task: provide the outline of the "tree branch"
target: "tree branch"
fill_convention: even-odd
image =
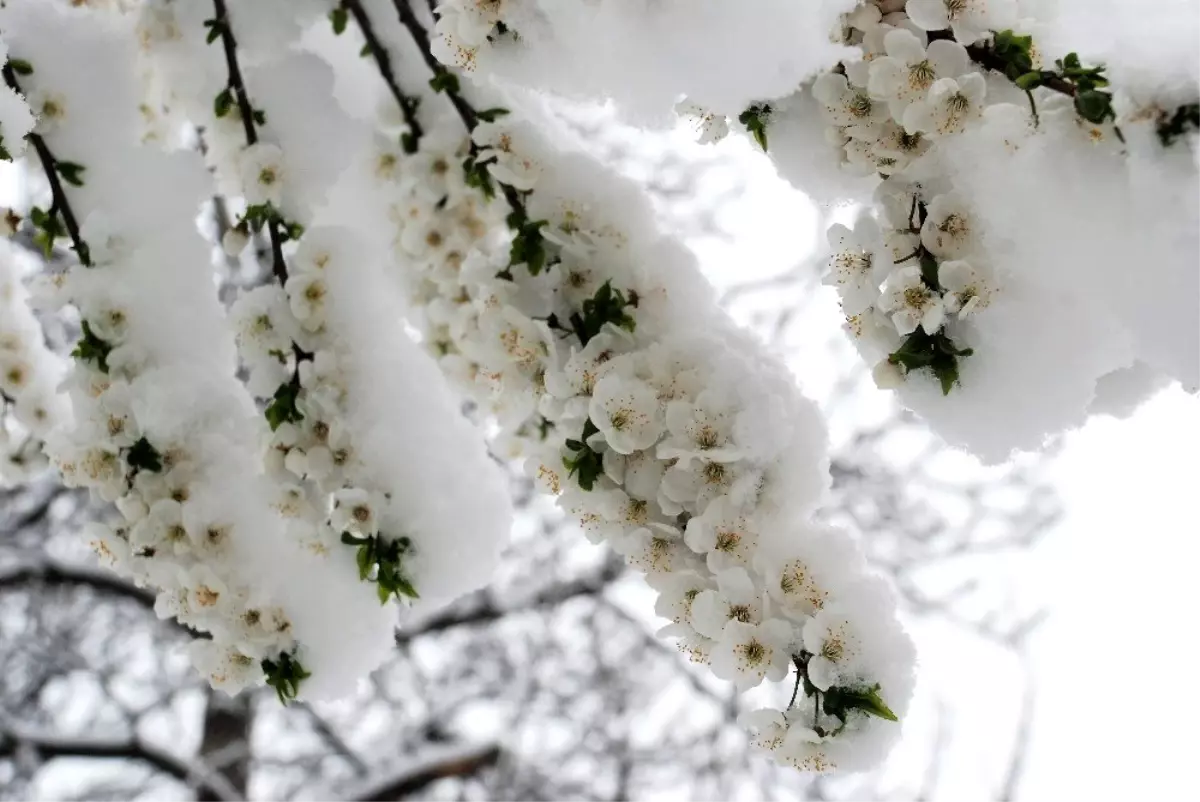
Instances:
[[[52,217],[55,212],[60,213],[79,260],[87,267],[92,267],[88,247],[81,237],[79,224],[70,205],[58,174],[57,160],[46,144],[42,136],[32,131],[25,137],[35,149],[52,193],[52,206],[49,213]],[[24,96],[10,62],[0,70],[7,85],[19,95]]]
[[[417,18],[408,0],[393,0],[401,24],[407,29],[423,59],[436,78],[452,74],[432,54],[429,37],[424,27]],[[478,114],[459,92],[447,87],[444,91],[470,135],[479,124]],[[506,201],[514,212],[519,212],[522,218],[526,217],[524,200],[519,192],[512,187],[502,182],[497,182]],[[470,145],[470,153],[474,157],[479,150],[472,139]]]
[[[62,587],[89,587],[108,594],[134,600],[147,607],[154,608],[155,595],[151,592],[135,587],[110,572],[49,562],[39,564],[25,564],[0,568],[0,590],[33,583]]]
[[[0,755],[14,753],[21,749],[32,750],[42,761],[60,757],[126,759],[142,762],[193,787],[203,784],[220,800],[239,800],[243,798],[230,785],[228,781],[201,761],[187,761],[149,744],[134,736],[122,739],[105,739],[65,736],[41,732],[3,720],[0,724]]]
[[[485,768],[496,764],[501,755],[501,748],[493,743],[478,745],[459,745],[430,751],[429,756],[419,756],[414,764],[355,792],[347,798],[364,802],[384,802],[401,798],[421,791],[436,780],[452,777],[470,777]]]
[[[258,135],[253,116],[253,110],[239,66],[236,50],[236,42],[228,16],[225,0],[214,0],[215,24],[221,40],[228,74],[228,85],[235,95],[246,138],[247,144],[251,146],[258,143]],[[278,223],[272,216],[267,222],[272,252],[272,269],[281,287],[286,283],[288,275],[282,251],[282,240]]]
[[[465,609],[449,608],[415,622],[411,629],[396,629],[395,634],[396,645],[402,645],[421,636],[458,627],[490,623],[514,612],[555,607],[573,598],[599,594],[610,584],[624,573],[625,567],[622,561],[609,560],[597,575],[550,586],[521,603],[510,606],[500,606],[493,600]]]
[[[359,0],[342,0],[342,5],[351,15],[362,33],[369,51],[378,68],[380,74],[399,107],[412,136],[412,148],[414,153],[423,133],[417,114],[417,99],[404,94],[400,88],[393,70],[388,52],[375,33],[371,20]]]

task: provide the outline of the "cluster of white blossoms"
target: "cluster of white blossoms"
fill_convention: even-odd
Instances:
[[[510,31],[509,23],[506,19],[518,4],[512,0],[445,0],[436,7],[438,15],[432,45],[433,54],[445,64],[469,71],[474,69],[481,49],[487,49],[497,38],[507,35],[516,40],[515,31]]]
[[[319,59],[269,49],[244,73],[235,69],[238,50],[227,4],[214,2],[207,25],[200,4],[147,4],[154,26],[138,15],[113,15],[19,0],[4,7],[0,22],[21,44],[22,67],[5,79],[30,97],[54,97],[53,126],[37,126],[34,139],[52,196],[47,210],[28,213],[39,244],[67,240],[80,260],[66,275],[43,282],[47,309],[59,309],[82,330],[61,400],[72,405],[75,418],[47,434],[48,450],[66,482],[116,504],[121,521],[89,524],[88,536],[104,561],[120,573],[159,590],[157,612],[201,633],[191,647],[193,662],[214,686],[231,693],[265,681],[285,700],[342,695],[390,654],[397,615],[391,596],[439,605],[484,584],[512,522],[502,477],[475,433],[454,408],[433,366],[407,338],[379,258],[362,244],[361,232],[326,224],[315,212],[345,169],[355,139],[344,118],[317,111],[331,95],[331,75]],[[250,291],[226,313],[218,296],[212,246],[197,229],[197,217],[214,191],[200,151],[209,160],[222,191],[245,202],[234,232],[220,243],[234,253],[259,229],[270,243],[276,284]],[[59,46],[70,46],[80,62],[50,57]],[[182,128],[199,126],[205,135],[200,149]],[[169,97],[171,115],[147,114]],[[267,111],[248,104],[263,97]],[[158,135],[145,136],[151,118]]]
[[[415,327],[423,344],[458,391],[480,406],[480,411],[505,422],[510,430],[522,429],[521,424],[528,421],[533,407],[510,394],[494,393],[483,365],[472,357],[472,337],[478,330],[480,308],[477,285],[463,280],[464,265],[473,251],[492,251],[506,243],[503,204],[490,202],[480,189],[468,185],[463,163],[469,152],[469,138],[448,128],[428,132],[421,138],[418,153],[406,155],[398,145],[399,136],[378,136],[371,167],[380,203],[387,209],[387,219],[393,228],[392,244],[396,272],[410,305],[409,323]]]
[[[17,79],[22,92],[55,97],[60,116],[79,125],[36,129],[39,165],[51,186],[52,205],[33,222],[44,240],[68,239],[80,262],[42,286],[42,299],[51,311],[69,303],[82,331],[63,389],[71,408],[71,420],[46,433],[47,449],[67,485],[87,488],[119,509],[120,520],[87,524],[86,535],[104,563],[140,584],[158,589],[155,611],[207,635],[192,644],[192,658],[214,685],[232,692],[267,679],[289,696],[304,674],[293,659],[297,643],[292,619],[276,584],[256,580],[253,564],[282,543],[262,524],[266,506],[255,503],[243,441],[248,409],[238,403],[231,342],[221,342],[219,309],[204,244],[191,222],[208,182],[198,156],[140,153],[131,137],[137,106],[131,103],[124,115],[95,104],[92,81],[107,81],[113,101],[129,100],[113,40],[89,35],[79,52],[86,70],[52,58],[64,35],[78,47],[82,27],[64,28],[53,10],[11,3],[0,21],[19,43],[24,66]],[[119,204],[105,190],[111,182],[122,188]],[[270,555],[286,565],[288,554]]]
[[[498,556],[511,515],[500,477],[474,433],[440,397],[438,384],[428,384],[396,310],[386,308],[387,293],[374,287],[386,259],[369,247],[372,232],[327,223],[320,210],[339,191],[361,202],[348,168],[364,130],[343,115],[321,107],[332,91],[329,69],[312,56],[288,55],[285,48],[235,76],[231,69],[218,84],[200,88],[217,96],[207,105],[194,97],[186,105],[218,139],[207,156],[245,208],[221,242],[228,255],[241,256],[255,231],[270,245],[272,282],[242,293],[229,310],[248,387],[263,405],[269,431],[263,456],[278,512],[289,538],[322,558],[337,550],[355,559],[332,561],[373,587],[380,601],[443,603],[482,584]],[[239,45],[244,4],[233,3],[226,17],[201,22],[194,12],[159,5],[150,21],[162,30],[183,30],[179,41],[167,42],[169,79],[150,82],[178,97],[188,84],[187,66]],[[475,485],[446,487],[448,478],[471,472]],[[369,671],[386,652],[375,650]],[[206,47],[206,28],[217,32]]]
[[[0,85],[0,160],[10,161],[21,156],[25,148],[25,137],[34,126],[35,119],[26,100],[8,85]],[[0,63],[15,71],[25,66],[18,60],[16,65],[9,63],[8,48],[4,40],[0,38]]]
[[[44,438],[68,419],[69,409],[56,390],[65,369],[64,361],[47,346],[39,323],[30,305],[31,299],[24,283],[32,260],[14,244],[0,240],[0,403],[4,404],[0,417],[0,482],[9,485],[21,483],[40,473],[48,464],[43,451]]]
[[[656,611],[671,623],[661,631],[694,659],[744,692],[767,683],[783,683],[774,701],[792,702],[749,716],[747,724],[782,763],[813,771],[864,768],[877,762],[897,736],[911,691],[913,651],[898,622],[887,585],[871,574],[848,533],[815,525],[810,518],[828,482],[825,434],[815,408],[800,395],[788,373],[720,312],[687,251],[655,230],[639,194],[586,157],[551,147],[518,112],[493,111],[471,131],[473,146],[461,146],[452,138],[425,138],[417,155],[384,147],[376,174],[402,193],[393,203],[398,248],[408,257],[415,318],[446,372],[501,428],[494,447],[505,456],[524,456],[527,473],[580,523],[590,540],[611,546],[659,592]],[[497,243],[497,211],[512,203],[506,220],[508,231]]]
[[[1111,31],[1136,28],[1140,13],[1126,4],[1009,0],[870,0],[843,17],[832,38],[857,52],[785,97],[765,95],[738,114],[686,105],[680,111],[696,121],[703,139],[720,139],[728,117],[736,117],[790,181],[823,202],[857,200],[865,204],[852,225],[834,225],[828,233],[830,257],[826,283],[837,289],[847,321],[845,328],[881,387],[891,388],[941,436],[991,462],[1044,446],[1047,439],[1097,413],[1124,414],[1173,379],[1190,391],[1200,387],[1200,342],[1189,334],[1200,322],[1195,151],[1200,121],[1200,74],[1194,57],[1200,17],[1172,0],[1152,0],[1170,35],[1156,29],[1125,40]],[[1135,280],[1126,267],[1132,259],[1148,266]],[[1169,300],[1151,297],[1155,285],[1172,287]]]

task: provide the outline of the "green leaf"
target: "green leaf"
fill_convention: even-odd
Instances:
[[[77,163],[67,161],[57,160],[54,163],[55,168],[65,181],[74,186],[83,186],[82,174],[85,170],[84,166]]]
[[[1034,72],[1032,53],[1033,44],[1032,37],[1027,35],[1023,36],[1015,34],[1011,29],[995,33],[991,47],[991,51],[1001,63],[1001,71],[1009,78],[1015,81]],[[1021,86],[1023,89],[1032,87]],[[1027,77],[1027,81],[1034,80]]]
[[[233,106],[234,100],[231,88],[227,87],[214,97],[214,113],[217,118],[222,118],[228,114]]]
[[[877,684],[865,689],[830,688],[822,694],[822,708],[825,713],[845,720],[847,713],[854,710],[860,710],[870,715],[890,721],[897,722],[898,718],[883,701],[879,694],[880,686]]]
[[[436,92],[446,92],[454,94],[458,93],[460,88],[457,76],[445,70],[440,70],[429,82],[430,87]]]
[[[563,458],[563,464],[568,470],[568,478],[578,475],[577,481],[582,490],[591,492],[596,481],[603,473],[603,461],[602,454],[593,450],[587,443],[588,438],[600,431],[589,417],[585,422],[583,431],[578,440],[573,439],[567,440],[567,448],[576,453],[572,456]]]
[[[398,575],[395,579],[395,591],[399,594],[412,599],[416,599],[420,598],[418,592],[408,579],[403,576]]]
[[[738,119],[748,130],[765,153],[768,148],[767,134],[766,127],[770,120],[772,108],[769,104],[755,104],[748,108],[739,115]]]
[[[367,580],[370,575],[374,562],[374,551],[372,542],[369,538],[358,550],[356,554],[356,561],[359,571],[360,580]]]
[[[298,422],[303,420],[303,415],[296,406],[297,397],[300,388],[298,384],[290,381],[280,385],[264,412],[266,418],[272,431],[276,431],[283,422]]]
[[[1044,81],[1044,77],[1041,72],[1035,71],[1033,72],[1028,72],[1017,77],[1015,81],[1016,85],[1021,89],[1027,91],[1042,85]]]
[[[312,675],[302,666],[292,653],[280,653],[278,660],[263,659],[259,664],[266,678],[266,684],[276,690],[280,702],[284,705],[298,696],[300,685],[303,680],[308,678]]]
[[[334,34],[339,36],[345,31],[348,20],[348,12],[344,6],[339,5],[330,12],[329,16]]]
[[[417,152],[418,148],[418,138],[411,132],[403,132],[400,137],[400,143],[403,151],[407,154],[413,154]]]
[[[147,470],[153,472],[161,472],[162,468],[161,455],[146,438],[142,437],[129,448],[126,454],[126,462],[132,468],[140,470]]]
[[[1108,119],[1115,119],[1115,113],[1111,105],[1112,94],[1098,90],[1089,90],[1077,94],[1075,98],[1075,108],[1081,117],[1093,123],[1101,123]]]
[[[632,293],[627,297],[620,291],[613,288],[610,281],[605,282],[594,294],[591,298],[584,300],[580,312],[574,313],[570,316],[571,329],[584,347],[595,336],[601,332],[607,323],[631,332],[636,329],[636,323],[633,317],[625,310],[629,307],[637,308],[637,294]]]
[[[363,45],[359,52],[359,57],[366,57],[372,54],[372,46],[368,43]]]
[[[490,123],[502,116],[508,115],[510,111],[504,108],[496,107],[479,111],[475,114],[479,119]]]
[[[52,255],[55,241],[58,237],[64,236],[66,232],[63,224],[57,213],[48,212],[38,207],[32,207],[30,214],[30,219],[35,228],[34,241],[48,258]],[[81,260],[85,265],[89,264],[85,254],[80,255]]]
[[[303,234],[305,230],[304,226],[296,222],[277,220],[280,226],[281,240],[283,242],[294,240],[298,240]]]
[[[74,358],[84,361],[94,362],[101,372],[106,374],[110,371],[107,359],[113,347],[95,334],[85,319],[82,323],[82,335],[71,354]]]
[[[463,161],[464,181],[466,185],[480,190],[486,198],[491,199],[495,197],[495,190],[491,174],[487,169],[487,165],[490,161],[477,161],[474,156],[469,156]]]
[[[35,72],[32,65],[28,60],[14,58],[10,58],[7,63],[14,73],[23,76],[27,76]]]
[[[203,21],[205,27],[210,28],[206,38],[206,43],[211,44],[223,35],[223,25],[220,20],[214,18]]]
[[[262,110],[256,110],[258,109],[252,111],[251,116],[256,125],[261,126],[265,125],[267,120],[266,113]]]
[[[547,258],[545,247],[545,240],[540,230],[549,222],[545,220],[522,222],[516,229],[516,234],[510,247],[510,267],[525,264],[531,275],[538,275],[545,266]]]
[[[971,356],[974,350],[968,348],[958,348],[942,329],[933,335],[929,335],[919,328],[906,337],[900,348],[888,356],[889,362],[903,367],[906,372],[926,368],[930,369],[939,382],[944,394],[948,394],[959,381],[959,358]]]

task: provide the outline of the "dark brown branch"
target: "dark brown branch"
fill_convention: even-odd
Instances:
[[[40,135],[31,131],[25,138],[33,147],[38,156],[52,193],[52,206],[49,213],[52,217],[57,212],[61,215],[74,249],[81,262],[88,267],[92,266],[89,250],[80,233],[80,227],[68,200],[58,174],[57,160]],[[4,66],[1,71],[6,83],[13,91],[24,96],[10,62]]]
[[[248,146],[258,143],[258,134],[254,119],[254,113],[242,75],[237,57],[236,42],[228,15],[225,0],[214,0],[215,24],[221,40],[228,74],[229,87],[235,95]],[[281,287],[287,282],[288,274],[282,251],[282,239],[277,221],[271,216],[267,223],[272,253],[272,269]]]
[[[976,63],[990,70],[1006,75],[1007,62],[1002,58],[988,45],[972,44],[965,47],[970,58]],[[1043,78],[1039,85],[1043,86],[1068,96],[1074,97],[1076,93],[1076,88],[1071,82],[1043,71]],[[928,37],[930,41],[939,39],[954,40],[954,35],[950,30],[929,32]]]
[[[966,47],[969,57],[979,65],[1005,75],[1006,62],[987,46],[981,45],[971,45]],[[1073,84],[1059,77],[1044,73],[1040,85],[1068,96],[1075,97],[1076,89]]]
[[[155,604],[155,593],[137,587],[108,571],[51,562],[44,562],[40,564],[24,564],[0,569],[0,593],[10,589],[17,589],[29,586],[39,586],[53,588],[88,589],[114,597],[129,599],[152,611]],[[194,637],[209,637],[204,634],[171,618],[171,624],[177,629]]]
[[[382,78],[399,106],[413,139],[414,149],[423,134],[423,130],[417,115],[417,99],[404,94],[400,88],[391,64],[390,56],[376,34],[371,21],[360,0],[342,0],[342,5],[354,19],[363,35],[369,52],[376,64]]]
[[[415,768],[399,773],[355,794],[352,798],[364,802],[389,802],[419,792],[437,780],[452,777],[469,777],[483,769],[496,764],[502,754],[500,748],[493,743],[476,747],[452,747],[445,758],[424,760]]]
[[[42,761],[58,757],[124,759],[142,762],[193,787],[201,782],[211,789],[216,798],[222,800],[238,800],[242,798],[228,782],[202,762],[182,759],[145,742],[135,736],[118,739],[84,738],[41,733],[7,724],[0,723],[0,755],[15,753],[21,749],[32,750]]]
[[[34,584],[56,587],[72,587],[89,588],[114,596],[131,599],[149,608],[153,608],[155,600],[154,594],[126,582],[115,575],[105,571],[93,570],[49,563],[38,565],[19,565],[15,567],[0,569],[0,590]]]
[[[209,688],[206,692],[206,699],[199,758],[219,774],[240,797],[246,798],[250,775],[250,734],[252,726],[253,710],[249,693],[233,697]],[[197,790],[197,799],[203,802],[220,799],[221,793],[209,783],[203,783]]]
[[[451,74],[432,54],[429,37],[424,27],[417,18],[408,0],[393,0],[401,23],[407,29],[423,59],[435,78]],[[479,124],[479,115],[468,101],[457,91],[448,88],[444,91],[470,135]],[[506,201],[514,212],[519,212],[522,219],[526,218],[524,201],[520,193],[512,187],[502,182],[498,182]],[[470,143],[470,152],[473,157],[477,154],[478,149],[473,139]]]
[[[596,575],[551,586],[520,603],[509,606],[501,606],[492,601],[464,609],[450,608],[415,622],[411,629],[396,629],[395,640],[399,646],[424,635],[455,628],[489,623],[516,612],[555,607],[571,599],[583,596],[598,595],[624,572],[624,564],[618,560],[609,560],[601,572]]]
[[[408,0],[393,0],[401,24],[406,28],[413,39],[422,58],[435,77],[449,74],[448,70],[433,56],[428,35],[424,27],[417,18]],[[446,91],[452,105],[470,133],[478,125],[478,117],[474,109],[458,92]]]

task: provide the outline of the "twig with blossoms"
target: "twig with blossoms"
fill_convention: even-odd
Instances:
[[[659,590],[658,612],[673,622],[662,634],[680,639],[680,648],[744,690],[768,680],[781,681],[793,665],[805,699],[781,711],[776,757],[799,768],[819,771],[870,764],[895,731],[886,729],[906,703],[907,647],[887,608],[887,598],[843,533],[816,531],[803,521],[811,480],[820,485],[820,458],[801,442],[812,436],[810,413],[792,389],[718,313],[705,313],[707,298],[686,302],[688,265],[659,266],[667,280],[637,262],[644,246],[555,179],[554,167],[586,169],[543,144],[528,126],[507,116],[471,128],[484,157],[497,161],[491,177],[502,187],[520,194],[536,224],[513,225],[508,249],[491,249],[481,239],[459,267],[434,282],[441,289],[425,299],[431,318],[442,298],[453,299],[452,346],[476,366],[465,373],[442,361],[476,398],[506,400],[518,412],[500,423],[527,459],[526,470],[581,523],[590,540],[607,542]],[[750,430],[780,422],[775,443],[758,440]],[[522,165],[519,187],[508,180],[508,161]],[[673,303],[687,305],[690,324],[672,316]],[[585,171],[580,184],[589,186],[612,179]],[[805,555],[776,562],[770,555]],[[772,497],[787,486],[788,500]]]
[[[480,122],[494,122],[497,116],[506,113],[504,109],[476,110],[460,93],[458,77],[435,57],[427,31],[417,18],[411,5],[411,0],[393,0],[400,21],[412,38],[433,76],[429,83],[436,91],[445,93],[454,109],[469,132],[474,131]],[[482,158],[480,145],[472,139],[469,145],[469,155],[464,164],[468,186],[478,186],[489,199],[494,192],[486,160]],[[520,226],[530,224],[520,189],[503,182],[497,182],[513,216],[510,226],[519,232]]]
[[[87,245],[81,238],[79,224],[71,207],[60,179],[60,173],[74,184],[80,184],[83,168],[74,162],[60,161],[48,148],[43,137],[35,131],[30,131],[24,137],[34,148],[51,191],[53,205],[44,213],[35,207],[30,216],[40,235],[34,239],[48,252],[53,248],[53,240],[63,232],[63,226],[81,263],[91,267],[90,255]],[[8,87],[19,96],[23,94],[17,78],[17,70],[29,75],[33,68],[27,61],[19,60],[15,62],[9,60],[0,70]]]
[[[68,485],[84,485],[105,500],[114,502],[125,521],[115,524],[91,523],[86,532],[100,557],[119,571],[159,589],[155,610],[210,635],[192,644],[193,659],[221,688],[237,690],[262,678],[265,667],[296,647],[289,618],[267,589],[248,587],[246,575],[247,547],[252,515],[239,492],[217,485],[237,471],[239,457],[231,437],[236,411],[217,428],[205,417],[225,402],[232,376],[221,376],[214,362],[197,358],[181,327],[203,321],[216,307],[215,291],[207,300],[194,294],[214,290],[205,272],[191,269],[206,264],[202,241],[182,242],[175,234],[188,232],[190,194],[155,197],[155,208],[126,208],[143,192],[155,196],[156,167],[191,191],[188,170],[200,164],[167,156],[151,167],[137,163],[124,178],[129,200],[99,212],[94,196],[84,198],[86,215],[79,215],[53,171],[71,184],[82,185],[83,167],[54,158],[48,140],[35,146],[52,188],[54,213],[63,215],[80,259],[62,281],[49,282],[51,304],[74,303],[85,322],[68,388],[74,404],[74,427],[54,433],[48,448]],[[58,44],[43,10],[31,5],[6,12],[5,25],[21,32],[21,46],[42,54]],[[130,159],[139,149],[121,136],[126,118],[107,109],[84,126],[96,148],[116,159]],[[88,70],[112,70],[117,46],[112,38],[93,43]],[[73,74],[57,73],[61,86],[39,85],[36,91],[67,90],[78,109],[86,91]],[[199,385],[210,398],[181,406],[171,393],[193,391]],[[183,296],[191,314],[183,321],[161,312]],[[163,263],[155,257],[166,249],[173,254],[172,279],[162,282]],[[126,98],[119,76],[108,74],[116,98]],[[269,542],[271,534],[255,527],[254,542]],[[77,37],[83,26],[75,19],[64,32]],[[55,95],[60,116],[68,99]],[[27,61],[23,74],[39,78]],[[219,349],[219,343],[209,340],[203,347]],[[139,248],[129,241],[137,231]]]
[[[419,99],[404,93],[398,83],[386,47],[380,42],[369,17],[360,0],[341,0],[340,4],[331,14],[335,34],[340,34],[345,26],[345,20],[340,15],[349,14],[354,20],[365,40],[365,47],[375,62],[379,72],[392,96],[395,100],[409,130],[402,136],[403,149],[407,153],[416,153],[424,131],[417,114]]]
[[[359,579],[375,583],[381,603],[419,597],[405,565],[412,541],[403,537],[386,541],[380,536],[376,494],[334,480],[350,475],[352,444],[346,431],[334,431],[334,424],[324,419],[310,422],[314,441],[301,450],[297,425],[306,419],[305,410],[322,410],[322,398],[337,406],[341,392],[319,388],[336,370],[331,350],[307,350],[292,338],[293,365],[290,378],[278,387],[264,413],[276,440],[275,447],[284,453],[282,467],[291,473],[312,480],[328,493],[331,501],[330,523],[340,535],[340,543],[356,548]],[[272,201],[267,199],[262,215],[272,236],[273,270],[279,288],[287,293],[293,308],[307,304],[315,309],[298,323],[309,330],[314,346],[321,346],[325,317],[314,310],[324,304],[327,288],[320,274],[334,257],[326,243],[312,243],[314,253],[304,253],[311,269],[291,277],[282,250],[284,230],[288,239],[298,239],[305,231],[299,223],[285,222]],[[256,125],[266,118],[253,110],[238,64],[236,44],[223,0],[214,0],[216,15],[210,25],[213,34],[222,40],[229,77],[229,88],[236,97],[249,150],[260,144]],[[273,188],[285,179],[270,165],[252,178]],[[366,18],[361,6],[352,2],[344,5],[361,25]],[[388,67],[388,58],[376,40],[374,52],[380,70]],[[259,313],[268,328],[274,330],[269,313]],[[253,310],[257,301],[245,299]],[[248,208],[247,218],[256,208]]]

